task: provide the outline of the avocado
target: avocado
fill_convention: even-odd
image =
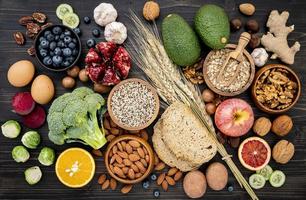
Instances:
[[[185,20],[180,16],[176,14],[171,14],[163,19],[162,26],[162,33],[163,43],[166,51],[170,59],[176,64],[180,66],[188,66],[194,64],[200,58],[201,50],[199,40],[195,32]]]
[[[202,6],[197,12],[194,19],[195,29],[198,34],[204,43],[209,47],[213,49],[219,49],[224,48],[227,43],[228,43],[230,32],[230,26],[228,17],[223,8],[220,7],[216,5],[211,4],[207,4],[207,5]]]

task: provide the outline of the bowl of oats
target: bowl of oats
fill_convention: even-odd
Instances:
[[[156,118],[159,112],[160,103],[158,95],[155,89],[147,82],[137,78],[130,78],[122,81],[113,88],[110,93],[108,97],[107,104],[109,114],[112,120],[120,127],[127,130],[140,130],[145,128],[149,126]]]
[[[270,114],[279,114],[287,111],[293,107],[299,99],[301,92],[301,84],[299,79],[295,72],[287,66],[280,64],[269,64],[262,68],[256,73],[252,86],[252,98],[256,105],[259,109]]]
[[[254,78],[255,72],[255,67],[254,62],[250,54],[245,50],[243,50],[242,62],[238,62],[238,61],[231,58],[223,71],[222,72],[222,67],[227,58],[228,54],[232,51],[236,49],[237,45],[233,44],[228,44],[224,49],[214,50],[210,51],[205,60],[203,66],[203,74],[205,82],[210,89],[216,93],[223,96],[235,96],[240,94],[247,90],[250,86]]]

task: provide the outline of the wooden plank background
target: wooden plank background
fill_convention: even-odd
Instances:
[[[300,76],[303,87],[301,97],[297,105],[287,113],[294,119],[294,128],[286,138],[295,144],[296,150],[293,160],[287,165],[280,165],[271,160],[272,168],[284,171],[287,176],[287,181],[283,187],[276,189],[267,184],[263,189],[256,191],[260,199],[274,200],[285,199],[306,199],[306,143],[305,136],[306,98],[305,94],[306,56],[305,34],[306,30],[306,1],[300,0],[255,0],[256,12],[251,18],[258,20],[261,25],[260,33],[265,31],[264,25],[271,9],[286,10],[290,12],[289,24],[295,24],[296,30],[289,37],[290,45],[297,39],[301,44],[301,51],[297,54],[295,64],[291,67]],[[26,168],[35,165],[39,165],[37,158],[39,150],[31,150],[31,159],[24,164],[15,163],[11,157],[11,151],[14,146],[21,144],[20,137],[12,140],[5,138],[1,133],[0,138],[0,199],[90,199],[153,199],[152,191],[158,187],[152,183],[147,191],[139,184],[126,196],[121,195],[119,186],[115,191],[102,191],[97,183],[97,175],[106,171],[102,159],[96,159],[97,169],[95,177],[89,185],[81,189],[70,189],[61,184],[55,176],[54,167],[42,167],[43,175],[42,181],[34,186],[30,186],[25,182],[23,172]],[[28,59],[34,62],[36,69],[36,74],[47,74],[52,78],[56,86],[56,96],[63,94],[65,90],[61,87],[60,82],[65,73],[56,73],[47,71],[41,67],[35,59],[27,55],[26,50],[33,42],[29,39],[25,46],[21,47],[15,44],[11,33],[18,31],[26,32],[23,26],[18,25],[17,20],[24,15],[29,15],[34,11],[40,11],[46,13],[50,21],[54,23],[60,23],[55,14],[56,5],[65,2],[60,0],[0,0],[0,124],[9,119],[20,119],[11,110],[10,102],[13,95],[19,91],[28,91],[30,87],[20,88],[15,88],[9,85],[6,76],[8,67],[15,62],[22,59]],[[230,18],[239,17],[245,22],[248,18],[241,15],[237,9],[241,0],[216,0],[212,1],[196,0],[160,0],[161,10],[160,19],[171,13],[179,13],[191,24],[195,13],[200,6],[208,2],[215,3],[224,7]],[[93,9],[101,2],[92,0],[81,0],[77,1],[65,0],[72,5],[76,13],[80,16],[81,22],[80,27],[83,33],[81,38],[83,50],[83,58],[88,49],[85,44],[87,39],[92,37],[91,30],[98,25],[93,22],[89,25],[85,25],[82,20],[84,16],[92,16]],[[234,192],[230,193],[225,189],[218,192],[208,189],[204,199],[210,200],[239,199],[249,199],[245,191],[241,189],[231,174],[229,180],[234,186]],[[129,23],[126,15],[130,7],[140,15],[145,0],[107,0],[113,4],[118,11],[119,15],[118,21],[124,22],[129,30]],[[170,187],[168,192],[161,192],[160,199],[186,199],[181,182],[174,187]],[[47,125],[39,129],[43,139],[39,149],[46,145],[54,148],[58,154],[70,146],[81,146],[76,144],[57,146],[48,141],[47,132]],[[252,173],[242,168],[236,157],[236,151],[227,146],[229,152],[234,155],[234,159],[246,178]],[[239,97],[248,100],[253,107],[256,116],[268,116],[256,109],[250,99],[249,91]],[[271,146],[281,139],[271,133],[265,137]],[[240,33],[231,34],[231,42],[236,42]],[[136,76],[141,75],[134,69],[131,75]],[[101,36],[97,41],[103,41],[103,33]],[[216,156],[214,160],[220,161],[220,157]],[[204,52],[207,53],[208,49],[204,47]],[[79,81],[76,86],[83,85]],[[157,20],[159,26],[162,20]],[[201,168],[205,170],[206,164]],[[277,60],[270,63],[277,63]]]

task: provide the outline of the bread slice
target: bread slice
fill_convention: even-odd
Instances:
[[[155,151],[161,160],[171,167],[175,167],[184,172],[186,171],[190,171],[200,166],[193,166],[188,162],[181,159],[176,158],[176,157],[168,148],[165,144],[162,139],[161,129],[161,121],[159,121],[155,124],[154,129],[154,133],[152,137],[153,146]]]
[[[209,134],[210,134],[205,126],[201,123],[188,106],[180,102],[176,102],[169,106],[163,114],[161,118],[162,122],[162,139],[165,144],[176,157],[189,162],[193,166],[197,166],[209,161],[216,155],[217,148],[215,143]]]

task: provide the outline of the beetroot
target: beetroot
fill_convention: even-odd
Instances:
[[[88,52],[85,59],[86,67],[86,72],[91,80],[96,83],[98,83],[109,86],[118,84],[121,80],[127,78],[128,74],[131,67],[131,60],[129,55],[125,48],[121,46],[117,46],[114,42],[101,42],[95,46],[97,48],[91,48]]]
[[[14,111],[18,114],[22,115],[26,115],[33,111],[33,110],[35,106],[35,102],[32,97],[30,92],[19,92],[21,93],[16,93],[14,97],[12,99],[12,106]]]
[[[23,116],[23,124],[29,128],[38,128],[42,126],[44,124],[46,116],[44,109],[41,106],[37,105],[36,105],[34,109],[30,114]]]

